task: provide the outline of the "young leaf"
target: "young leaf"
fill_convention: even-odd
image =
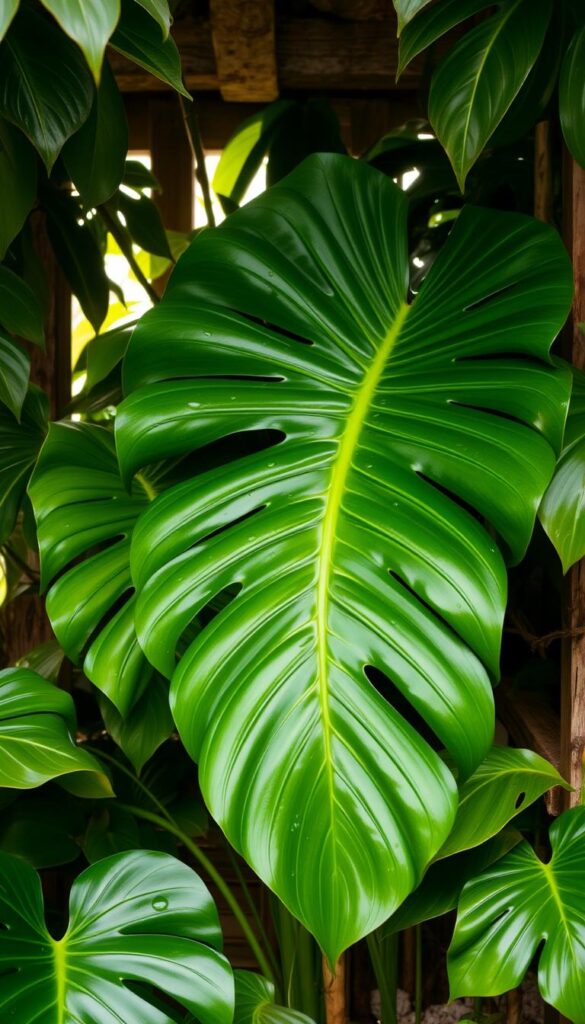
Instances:
[[[156,24],[147,12],[133,0],[122,0],[122,16],[115,33],[110,41],[112,47],[169,85],[190,100],[190,95],[182,84],[180,58],[175,42],[170,35],[161,43],[160,26]]]
[[[429,118],[437,136],[447,152],[462,191],[468,173],[520,90],[536,61],[544,40],[552,9],[551,0],[506,0],[495,14],[475,27],[456,44],[439,66],[433,77],[429,97]]]
[[[18,421],[26,394],[30,368],[30,359],[27,353],[9,336],[0,330],[0,400],[11,412]]]
[[[128,714],[146,688],[152,673],[137,641],[134,628],[134,603],[129,567],[129,538],[136,519],[149,501],[141,485],[135,485],[129,496],[120,479],[112,434],[104,428],[84,423],[52,423],[29,489],[37,521],[42,586],[46,587],[57,577],[47,594],[47,609],[56,636],[68,656],[76,663],[83,657],[85,673],[115,706],[123,718]],[[107,545],[101,550],[96,550],[97,545]]]
[[[553,478],[544,496],[539,511],[539,518],[561,560],[564,573],[585,555],[585,373],[573,367],[573,385],[563,447]]]
[[[52,779],[74,773],[92,773],[101,777],[102,795],[112,795],[112,791],[99,764],[93,756],[74,743],[75,717],[73,701],[69,695],[30,670],[22,668],[11,668],[0,671],[0,786],[18,789],[34,788]]]
[[[37,163],[38,159],[34,150],[21,132],[7,121],[0,119],[0,194],[2,198],[0,205],[0,260],[4,258],[6,250],[21,229],[36,199],[37,173]]]
[[[575,1024],[585,1024],[585,808],[578,807],[561,815],[551,826],[550,837],[553,852],[549,863],[541,861],[528,843],[523,842],[488,870],[466,884],[460,901],[455,931],[448,955],[448,964],[451,998],[468,995],[495,996],[515,988],[520,984],[541,943],[538,968],[538,981],[542,997]]]
[[[99,83],[105,48],[117,24],[120,14],[120,0],[41,0],[46,9],[53,15],[63,30],[80,48],[85,57],[96,83]]]
[[[40,389],[30,386],[22,407],[20,424],[7,408],[0,407],[0,542],[6,541],[13,531],[29,478],[47,431],[48,411],[48,398]]]
[[[548,350],[571,305],[572,273],[564,247],[554,230],[530,218],[478,208],[463,210],[413,302],[408,302],[407,197],[391,181],[363,163],[336,154],[310,157],[282,182],[228,218],[217,230],[202,232],[177,264],[163,300],[135,328],[123,367],[128,396],[118,411],[116,432],[124,476],[160,459],[201,450],[240,431],[264,438],[266,447],[238,459],[218,457],[218,465],[160,494],[135,524],[131,554],[138,638],[148,658],[171,682],[171,709],[186,747],[199,766],[203,796],[227,837],[294,914],[316,935],[330,959],[390,915],[414,887],[452,828],[457,800],[453,777],[425,739],[397,710],[389,684],[367,676],[363,666],[383,672],[451,752],[463,777],[472,773],[491,747],[493,724],[491,674],[497,674],[506,585],[503,551],[514,562],[526,551],[540,497],[550,479],[561,440],[570,376],[549,363]],[[185,642],[191,624],[218,594],[226,595],[224,607]]]
[[[156,1008],[150,991],[151,985],[193,1013],[201,1024],[231,1024],[233,1012],[233,977],[228,963],[221,953],[222,940],[217,912],[207,889],[192,869],[169,855],[150,851],[121,852],[92,865],[80,874],[71,888],[69,925],[62,939],[56,940],[46,928],[40,879],[32,867],[18,858],[0,853],[0,962],[4,975],[2,996],[5,1006],[15,1021],[41,1020],[47,1024],[69,1021],[111,1022],[122,1019],[125,1024],[169,1024],[177,1018]]]
[[[0,64],[0,114],[23,131],[38,151],[50,172],[65,142],[80,128],[89,114],[93,98],[93,82],[82,55],[74,44],[69,41],[53,21],[34,8],[27,5],[20,10],[9,33],[2,44]]]
[[[471,777],[464,782],[460,790],[458,810],[453,829],[436,858],[443,858],[480,845],[499,832],[514,817],[554,786],[570,789],[555,767],[533,751],[510,748],[493,747]]]
[[[25,281],[5,266],[0,266],[0,323],[9,331],[19,336],[42,346],[44,342],[44,319],[42,307],[36,295]]]
[[[128,147],[128,129],[123,100],[108,63],[106,62],[90,114],[84,125],[66,144],[63,151],[63,159],[68,172],[87,207],[98,206],[110,198],[122,181]]]
[[[235,992],[235,1006],[233,1024],[313,1024],[310,1018],[297,1010],[277,1004],[275,998],[275,988],[272,982],[259,974],[243,970],[236,970],[234,974]]]
[[[573,157],[581,166],[585,168],[585,24],[576,31],[570,43],[562,64],[559,85],[559,107],[562,130],[567,145]]]

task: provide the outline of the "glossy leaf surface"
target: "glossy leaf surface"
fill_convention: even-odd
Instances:
[[[99,82],[106,45],[115,28],[120,15],[120,0],[41,0],[46,9],[53,15],[63,30],[80,48],[92,72],[94,79]]]
[[[7,334],[0,330],[0,402],[4,404],[16,418],[20,418],[21,409],[26,395],[30,368],[30,358],[21,346]]]
[[[98,206],[111,197],[122,181],[128,147],[128,130],[123,101],[108,63],[106,61],[90,115],[84,125],[66,144],[63,155],[67,170],[87,207]]]
[[[119,477],[112,433],[104,428],[86,423],[52,423],[29,489],[38,528],[42,586],[46,587],[57,577],[47,594],[47,610],[56,636],[68,656],[75,662],[83,661],[85,673],[124,716],[138,699],[147,685],[152,672],[136,640],[133,619],[133,601],[129,562],[130,537],[135,521],[149,500],[139,483],[129,496]]]
[[[430,0],[393,0],[394,7],[398,16],[398,21],[399,35],[404,26],[409,22],[432,1]]]
[[[27,5],[20,10],[9,33],[2,44],[0,55],[0,114],[20,128],[35,146],[50,171],[66,140],[84,123],[91,109],[93,90],[91,76],[83,57],[75,45],[66,38],[56,24],[47,16]]]
[[[232,205],[239,205],[245,193],[267,152],[274,134],[286,113],[294,104],[289,100],[278,100],[245,120],[231,137],[222,152],[213,178],[212,185],[215,192],[222,201],[228,200]]]
[[[553,765],[531,750],[498,747],[494,747],[469,779],[460,788],[458,808],[454,826],[446,842],[437,856],[443,858],[480,845],[496,834],[514,817],[554,786],[570,788]]]
[[[180,58],[176,45],[171,36],[161,41],[161,29],[142,6],[132,0],[122,0],[122,16],[116,31],[110,41],[112,47],[190,99],[189,94],[182,84]]]
[[[235,992],[235,1007],[233,1024],[312,1024],[311,1019],[303,1013],[293,1009],[279,1005],[275,1001],[275,992],[274,985],[267,979],[261,975],[250,971],[236,970],[234,974]]]
[[[429,7],[425,7],[418,16],[407,24],[400,36],[398,76],[405,68],[418,54],[431,45],[457,25],[490,5],[488,0],[442,0]]]
[[[112,795],[110,786],[100,766],[93,756],[75,744],[72,738],[75,730],[75,716],[73,702],[69,695],[30,670],[22,668],[12,668],[0,671],[0,786],[18,789],[30,789],[57,777],[79,772],[97,773],[101,778],[101,795]]]
[[[407,304],[406,197],[381,174],[351,159],[332,155],[308,158],[293,174],[211,232],[203,232],[180,260],[161,303],[134,331],[124,366],[128,397],[117,414],[118,451],[127,476],[148,462],[191,451],[239,431],[276,431],[281,443],[222,465],[164,492],[138,520],[132,542],[132,575],[139,592],[136,617],[139,640],[152,663],[172,680],[172,709],[183,740],[199,766],[203,797],[231,842],[319,940],[330,958],[390,915],[416,884],[452,827],[456,802],[455,781],[432,748],[394,707],[391,684],[376,689],[363,669],[369,665],[385,674],[458,760],[463,777],[472,772],[492,744],[493,708],[489,673],[497,673],[506,583],[504,560],[494,540],[453,494],[487,517],[517,560],[527,546],[540,496],[553,470],[567,402],[568,376],[547,363],[549,346],[570,308],[572,286],[567,257],[554,231],[527,218],[478,209],[464,211],[414,303]],[[187,628],[218,593],[226,593],[225,606],[189,644],[175,670],[177,647]]]
[[[29,285],[21,278],[5,266],[0,266],[0,322],[8,331],[42,346],[44,342],[43,310],[37,297]]]
[[[463,191],[467,174],[516,97],[536,61],[544,40],[552,9],[551,0],[508,0],[488,19],[471,30],[452,48],[433,76],[429,98],[429,118],[439,140],[447,151],[460,186]]]
[[[575,32],[563,61],[559,84],[559,108],[562,130],[568,147],[576,161],[585,168],[585,24]]]
[[[585,374],[573,367],[573,387],[564,441],[564,447],[553,478],[545,494],[539,512],[540,521],[558,553],[565,572],[585,555]]]
[[[123,717],[112,702],[105,696],[99,700],[100,710],[106,728],[113,741],[122,750],[137,772],[140,772],[145,764],[173,731],[174,725],[169,706],[168,682],[157,675],[150,679],[148,669],[145,665],[144,674],[148,683]]]
[[[37,156],[27,139],[19,130],[7,121],[0,119],[0,188],[3,200],[0,206],[0,259],[3,259],[7,248],[21,229],[36,199],[37,171]]]
[[[172,19],[167,0],[137,0],[135,1],[159,24],[164,39],[168,36]]]
[[[579,807],[562,814],[551,827],[550,836],[553,853],[549,863],[543,863],[526,841],[519,845],[502,860],[466,885],[460,903],[455,931],[448,957],[451,998],[466,995],[498,995],[519,985],[540,944],[544,941],[538,963],[538,982],[542,996],[575,1024],[585,1024],[585,808]]]
[[[151,994],[151,985],[194,1013],[201,1024],[231,1024],[233,1009],[233,977],[221,950],[222,941],[217,912],[207,889],[191,869],[166,853],[137,851],[112,856],[90,866],[76,879],[71,890],[69,924],[63,939],[55,940],[45,925],[40,878],[26,862],[0,853],[0,963],[3,979],[0,1007],[7,1020],[24,1021],[42,1020],[44,1024],[67,1024],[84,1020],[97,1024],[174,1024],[176,1016]]]
[[[19,423],[8,408],[0,407],[0,542],[7,540],[14,528],[30,476],[47,431],[48,407],[47,397],[41,390],[31,386],[28,391],[23,404]]]

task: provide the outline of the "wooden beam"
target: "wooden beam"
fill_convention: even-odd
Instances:
[[[169,94],[150,99],[148,107],[149,121],[149,147],[152,159],[152,170],[161,187],[161,191],[153,195],[160,212],[165,228],[188,233],[193,227],[194,191],[194,174],[193,161],[177,96]]]
[[[396,83],[398,51],[395,16],[389,15],[382,20],[353,22],[316,17],[310,18],[288,16],[277,18],[274,32],[279,91],[307,91],[351,93],[375,90],[386,94],[418,89],[421,84],[424,65],[424,55],[412,62]],[[227,77],[222,81],[216,63],[210,20],[186,15],[178,18],[173,28],[173,34],[181,54],[185,84],[192,91],[214,91],[227,88]],[[109,56],[121,91],[161,91],[166,88],[161,82],[120,55],[112,51]],[[241,79],[237,89],[237,102],[258,100],[257,86],[249,68],[249,86]],[[212,7],[231,9],[236,1],[214,0]]]
[[[210,17],[212,38],[220,91],[224,100],[235,102],[270,102],[278,97],[278,86],[275,46],[274,0],[210,0]]]

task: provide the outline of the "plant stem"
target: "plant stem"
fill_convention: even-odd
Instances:
[[[132,249],[132,245],[131,241],[114,215],[110,211],[106,203],[97,208],[108,230],[112,235],[127,261],[132,271],[152,302],[156,304],[160,301],[160,297],[150,283],[139,266]]]
[[[415,930],[416,953],[415,954],[415,1024],[421,1024],[422,1014],[422,930],[420,925],[416,925]]]
[[[398,935],[394,934],[386,937],[378,929],[367,936],[368,949],[377,985],[380,995],[382,1024],[397,1024],[398,955]]]
[[[236,856],[233,849],[226,839],[225,844],[229,858],[251,913],[253,917],[259,932],[262,937],[265,949],[271,964],[273,976],[279,977],[280,973],[278,965],[262,920],[252,897],[249,887],[241,870]]]
[[[138,807],[118,802],[120,808],[167,831],[175,836],[189,851],[202,867],[214,883],[227,903],[239,924],[258,963],[263,974],[274,983],[274,977],[270,964],[266,958],[257,938],[237,900],[228,885],[206,855],[174,821],[168,814],[162,816]]]
[[[205,156],[201,138],[195,104],[193,97],[188,109],[181,95],[179,100],[189,143],[194,160],[196,177],[201,187],[207,220],[210,227],[216,226],[209,182],[205,160]]]
[[[335,966],[334,973],[330,968],[327,959],[323,957],[322,964],[324,985],[325,1013],[326,1024],[347,1024],[348,1017],[346,1000],[345,979],[345,957],[342,953]]]

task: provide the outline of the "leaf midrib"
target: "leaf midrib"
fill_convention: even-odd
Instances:
[[[323,520],[322,537],[318,568],[316,615],[317,635],[317,686],[323,731],[324,754],[330,812],[330,821],[334,820],[335,799],[331,742],[333,731],[329,702],[329,655],[328,646],[329,594],[334,561],[334,552],[337,540],[337,528],[348,476],[351,468],[354,454],[376,390],[405,321],[412,307],[404,301],[398,309],[392,325],[385,335],[356,395],[341,439],[329,482],[327,501]],[[335,863],[335,844],[333,854]]]

